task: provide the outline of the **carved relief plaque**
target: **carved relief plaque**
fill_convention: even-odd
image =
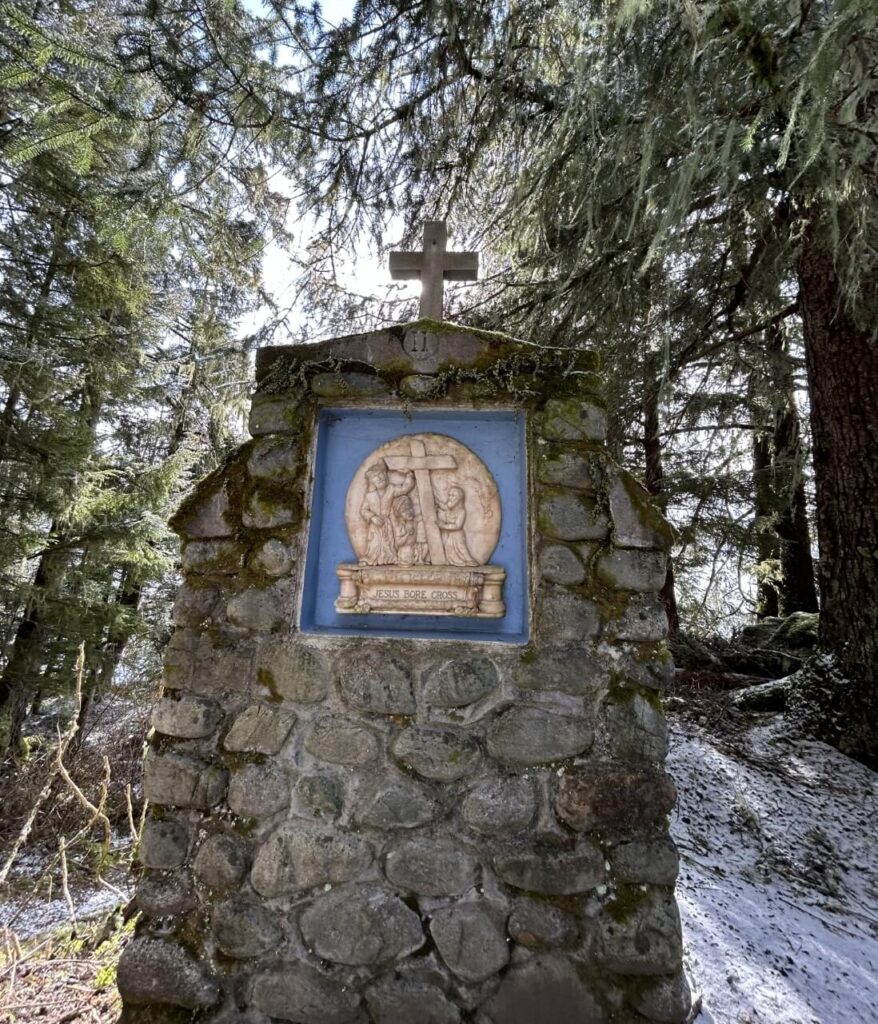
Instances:
[[[382,445],[366,458],[354,475],[347,492],[344,522],[358,562],[339,564],[340,593],[334,605],[339,613],[419,614],[501,618],[505,613],[502,591],[506,573],[502,567],[488,564],[500,535],[501,509],[497,486],[489,470],[471,450],[451,437],[430,433],[403,435]]]

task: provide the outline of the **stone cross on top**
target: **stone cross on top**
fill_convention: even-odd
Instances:
[[[443,320],[443,294],[444,280],[469,281],[478,279],[478,252],[446,252],[447,238],[446,221],[428,221],[424,223],[423,252],[391,252],[389,263],[391,278],[395,280],[421,279],[420,319]]]

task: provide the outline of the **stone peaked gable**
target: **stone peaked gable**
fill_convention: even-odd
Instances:
[[[197,488],[173,519],[182,543],[183,574],[143,785],[152,808],[141,847],[140,924],[118,967],[125,1022],[297,1022],[301,1024],[489,1024],[682,1022],[690,1009],[673,887],[678,863],[666,822],[676,794],[663,768],[668,737],[659,694],[672,674],[659,591],[672,534],[638,483],[609,459],[605,446],[608,415],[593,354],[545,348],[440,322],[420,323],[306,346],[261,350],[247,442]],[[381,534],[400,562],[385,571],[483,576],[466,523],[490,512],[503,517],[493,558],[506,574],[502,617],[479,619],[472,604],[442,616],[368,610],[338,613],[335,550],[347,545],[343,510],[326,495],[350,493],[356,465],[371,464],[374,443],[433,436],[419,425],[434,422],[478,457],[497,484],[495,506],[475,507],[481,493],[459,457],[431,455],[426,447],[386,462],[368,502],[348,504],[386,532],[393,498],[410,534]],[[453,573],[414,531],[432,502],[461,534],[446,547]],[[425,466],[420,500],[407,466]],[[346,548],[347,567],[355,576],[364,560]],[[522,524],[522,544],[505,542],[516,521]],[[514,612],[525,628],[503,632]],[[343,432],[329,446],[327,421]]]

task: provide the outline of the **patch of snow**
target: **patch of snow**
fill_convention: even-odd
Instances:
[[[31,938],[56,929],[70,920],[68,906],[61,894],[51,899],[5,899],[0,906],[0,934],[9,926],[20,940]],[[77,919],[81,921],[126,901],[133,895],[133,888],[124,880],[114,879],[112,884],[121,891],[122,895],[101,886],[90,886],[72,890]]]
[[[842,1024],[878,1021],[878,775],[822,743],[785,736],[778,718],[736,737],[717,738],[687,720],[672,719],[672,743],[668,766],[680,793],[671,828],[681,854],[681,871],[677,890],[689,968],[704,999],[697,1024]]]

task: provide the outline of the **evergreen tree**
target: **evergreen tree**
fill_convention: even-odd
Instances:
[[[148,620],[139,615],[143,595],[160,584],[174,566],[174,547],[164,520],[193,479],[212,468],[236,435],[248,376],[248,340],[236,338],[236,324],[258,298],[261,252],[268,233],[282,234],[286,202],[269,189],[264,147],[254,136],[241,93],[228,88],[240,66],[215,74],[205,53],[205,77],[197,78],[183,30],[149,49],[153,63],[143,64],[142,42],[151,33],[149,8],[125,11],[103,1],[86,4],[3,5],[0,27],[0,163],[5,184],[0,207],[0,401],[0,501],[5,529],[0,537],[0,599],[7,627],[0,681],[1,752],[15,743],[32,698],[69,687],[77,648],[86,642],[88,692],[107,686],[130,636],[147,631],[159,642],[165,636],[167,611],[148,601]],[[242,31],[238,53],[249,52],[258,42]],[[160,55],[173,44],[177,65]],[[178,22],[188,16],[185,6],[173,13]],[[228,19],[225,4],[212,12]]]
[[[549,342],[583,337],[621,359],[647,344],[645,333],[658,323],[665,343],[659,387],[722,346],[731,369],[743,342],[771,338],[772,327],[800,317],[808,375],[820,550],[821,644],[833,668],[825,680],[847,680],[812,722],[819,732],[861,758],[875,759],[878,686],[876,675],[878,510],[875,318],[878,311],[875,268],[876,42],[878,11],[870,0],[733,0],[704,6],[681,0],[624,4],[559,0],[514,4],[444,0],[438,3],[358,3],[350,22],[316,39],[313,116],[326,141],[322,175],[311,179],[312,203],[328,208],[343,196],[348,209],[380,219],[401,206],[415,219],[454,208],[460,218],[479,221],[495,255],[492,316],[525,334],[532,325]]]

